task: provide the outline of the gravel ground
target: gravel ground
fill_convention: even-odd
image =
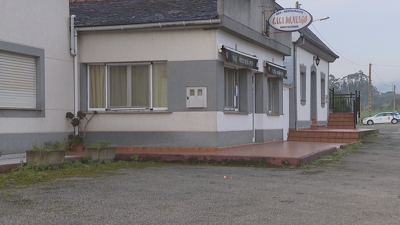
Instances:
[[[374,138],[367,139],[365,144],[353,154],[344,157],[341,164],[326,164],[313,169],[280,169],[241,167],[187,166],[173,166],[138,169],[126,169],[110,172],[96,178],[78,178],[62,179],[22,189],[0,190],[0,224],[178,224],[336,224],[400,224],[400,177],[399,173],[400,163],[400,125],[373,125],[365,128],[379,128],[381,133]]]

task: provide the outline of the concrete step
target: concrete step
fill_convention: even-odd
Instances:
[[[340,143],[348,143],[357,142],[359,137],[359,132],[355,131],[349,132],[351,131],[326,130],[328,129],[322,130],[318,130],[318,131],[310,129],[311,130],[300,130],[296,131],[290,130],[288,136],[288,140],[290,141],[313,142],[317,142]]]

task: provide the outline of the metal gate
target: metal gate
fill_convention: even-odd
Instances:
[[[355,90],[355,93],[345,94],[338,94],[334,92],[334,89],[329,89],[329,109],[333,110],[334,113],[354,113],[354,128],[357,128],[358,120],[360,117],[360,91]]]

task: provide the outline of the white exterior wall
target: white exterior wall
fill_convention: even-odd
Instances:
[[[313,58],[315,55],[305,50],[298,46],[297,51],[296,79],[297,91],[297,119],[303,121],[310,120],[310,115],[311,111],[310,107],[311,97],[310,89],[311,85],[311,67],[313,64]],[[329,105],[326,103],[324,108],[321,107],[321,95],[320,97],[321,89],[320,85],[321,81],[321,72],[325,73],[325,95],[329,94],[328,89],[329,64],[326,60],[321,59],[316,71],[317,87],[316,94],[317,92],[317,121],[327,121],[327,110],[329,110]],[[305,105],[301,105],[301,96],[300,65],[306,65],[306,101]]]
[[[326,100],[324,107],[325,108],[322,108],[321,103],[321,95],[320,97],[321,91],[321,72],[326,74],[325,75],[325,96],[328,95],[329,97],[329,64],[326,60],[321,59],[319,66],[317,68],[317,93],[319,97],[317,99],[318,113],[317,115],[318,121],[327,121],[328,119],[329,104]]]
[[[301,48],[297,48],[297,62],[296,69],[297,77],[296,81],[297,91],[296,95],[298,96],[297,101],[297,112],[298,120],[310,120],[310,105],[311,95],[309,89],[310,91],[311,79],[310,81],[311,73],[311,67],[313,64],[313,55],[309,52]],[[300,69],[300,65],[305,65],[307,69],[306,70],[306,101],[305,105],[301,105],[301,92]]]
[[[95,131],[100,132],[105,131],[109,132],[116,131],[125,131],[129,132],[142,131],[154,131],[177,132],[216,132],[217,116],[217,112],[175,112],[173,113],[152,113],[134,114],[130,113],[124,114],[103,114],[99,113],[93,117],[87,131]]]
[[[45,118],[28,118],[0,117],[0,134],[21,133],[42,133],[65,132],[72,132],[73,128],[65,118],[65,113],[73,110],[73,60],[69,52],[69,2],[65,1],[43,0],[39,1],[23,0],[17,1],[2,1],[0,9],[0,41],[26,46],[44,49],[45,61],[44,59],[45,71]]]
[[[215,30],[202,30],[194,29],[192,30],[176,30],[154,31],[140,31],[86,32],[79,32],[78,39],[79,60],[81,63],[112,62],[154,61],[159,60],[177,61],[198,60],[216,60],[215,55],[216,49],[212,48],[215,46]],[[129,49],[134,49],[134,51],[129,51]]]
[[[259,57],[259,68],[263,71],[262,61],[266,60],[282,65],[282,56],[268,51],[255,45],[220,30],[173,30],[169,31],[165,31],[117,32],[107,32],[99,33],[83,32],[78,34],[79,40],[78,44],[80,63],[128,62],[166,60],[170,61],[217,60],[225,60],[218,51],[220,43],[235,48],[246,53]],[[174,112],[170,114],[128,114],[98,114],[86,131],[208,131],[240,131],[251,130],[253,125],[252,114],[247,115],[218,112]],[[262,129],[281,129],[287,127],[284,116],[271,116],[261,115],[265,124]],[[284,95],[284,102],[288,103],[288,95]],[[112,116],[112,119],[101,119]],[[127,51],[127,49],[134,49],[134,51]]]
[[[82,32],[78,33],[78,46],[80,62],[85,63],[135,62],[142,61],[155,61],[159,60],[178,61],[209,60],[215,60],[215,53],[217,49],[212,47],[215,46],[215,30],[194,30],[138,31],[125,31],[122,33],[117,31],[100,33]],[[217,131],[217,112],[174,112],[169,114],[159,113],[123,113],[119,114],[111,113],[102,113],[95,116],[92,123],[87,128],[87,132],[94,131],[162,131],[171,132],[186,131],[213,132]]]

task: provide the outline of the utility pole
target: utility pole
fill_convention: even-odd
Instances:
[[[369,117],[371,117],[371,97],[372,93],[371,82],[372,84],[371,77],[371,69],[372,65],[370,62],[369,67],[369,92],[368,107]]]
[[[394,105],[394,110],[392,111],[396,112],[396,101],[395,103],[396,99],[396,91],[395,90],[396,86],[394,84],[394,91],[393,89],[394,95],[394,101],[393,99],[394,103],[393,101]]]

